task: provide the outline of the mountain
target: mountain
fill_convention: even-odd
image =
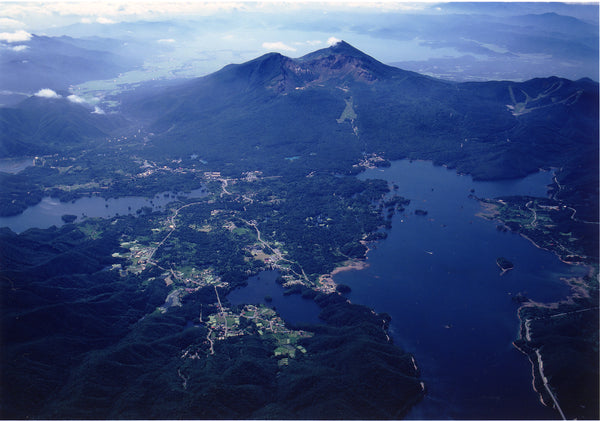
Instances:
[[[176,155],[199,153],[208,161],[244,161],[248,170],[257,165],[265,165],[265,152],[273,162],[290,156],[300,156],[295,165],[305,166],[307,170],[329,166],[331,155],[346,162],[357,162],[363,155],[380,154],[389,159],[410,158],[430,159],[468,173],[479,179],[519,178],[540,168],[564,167],[565,151],[571,160],[581,159],[597,152],[598,114],[598,84],[588,80],[573,81],[557,78],[535,79],[521,83],[503,82],[456,83],[439,80],[385,65],[344,42],[294,60],[273,52],[243,64],[230,65],[213,74],[157,94],[139,95],[124,100],[124,107],[136,117],[144,119],[155,136],[153,144],[155,150]]]
[[[367,55],[344,41],[341,41],[328,48],[322,49],[306,55],[296,60],[305,71],[315,75],[321,79],[337,79],[350,77],[354,80],[358,81],[371,82],[389,77],[404,75],[408,73],[397,68],[386,65]]]
[[[89,140],[107,137],[110,132],[125,125],[124,120],[117,116],[106,115],[88,105],[76,103],[64,97],[46,98],[33,96],[12,107],[0,107],[0,157],[6,157],[40,155],[64,151],[71,147],[87,147]]]

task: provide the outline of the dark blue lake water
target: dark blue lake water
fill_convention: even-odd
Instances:
[[[70,202],[61,202],[57,199],[45,197],[36,205],[28,208],[19,215],[7,217],[0,217],[0,227],[8,227],[18,234],[29,228],[48,228],[54,225],[58,227],[65,223],[60,217],[65,214],[77,215],[77,223],[88,217],[111,218],[118,215],[134,214],[143,207],[149,207],[155,210],[159,210],[169,203],[177,200],[177,196],[184,196],[188,198],[198,198],[207,195],[201,187],[186,194],[167,192],[161,193],[152,198],[132,196],[126,197],[105,199],[100,197],[86,197]]]
[[[284,320],[294,325],[302,323],[311,324],[315,324],[322,323],[318,317],[320,309],[316,303],[310,299],[304,299],[298,294],[283,296],[285,289],[274,281],[279,277],[279,271],[263,271],[259,275],[248,278],[248,286],[237,289],[228,294],[227,299],[233,304],[263,304],[275,309]],[[269,302],[264,301],[266,296],[270,296],[273,300]]]
[[[450,170],[420,161],[397,161],[390,168],[369,170],[359,175],[360,179],[379,178],[393,182],[399,186],[397,193],[412,200],[405,212],[396,214],[387,239],[378,243],[368,254],[369,267],[360,271],[340,272],[334,280],[352,287],[351,300],[392,316],[390,331],[395,343],[414,354],[428,389],[427,397],[409,413],[408,418],[417,419],[555,419],[558,413],[541,405],[537,396],[532,389],[531,366],[527,358],[511,345],[518,334],[517,305],[510,299],[519,292],[536,301],[549,302],[566,297],[570,290],[560,278],[583,274],[583,268],[564,264],[549,252],[537,248],[529,241],[517,235],[496,231],[496,224],[475,216],[482,209],[476,200],[467,198],[472,188],[478,197],[491,197],[517,194],[521,195],[546,196],[546,185],[551,182],[552,173],[539,173],[521,180],[497,182],[474,182],[470,176],[461,176]],[[495,259],[501,255],[514,263],[514,269],[501,276]],[[413,214],[415,209],[427,210],[429,214],[422,216]]]

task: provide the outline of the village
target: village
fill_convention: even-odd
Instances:
[[[257,335],[274,340],[275,344],[273,356],[277,358],[279,367],[289,365],[289,360],[294,358],[299,354],[307,354],[306,348],[298,343],[301,339],[313,337],[313,333],[300,330],[287,329],[284,322],[274,310],[264,305],[246,305],[238,312],[222,306],[219,298],[219,312],[210,315],[205,319],[201,313],[199,319],[208,329],[206,341],[210,346],[209,350],[210,354],[215,354],[215,342],[235,337],[247,335]],[[200,351],[192,347],[182,351],[181,358],[195,359],[200,358]]]

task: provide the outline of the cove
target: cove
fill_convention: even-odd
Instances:
[[[157,211],[181,196],[188,198],[198,198],[206,196],[206,192],[201,188],[187,193],[162,192],[151,198],[132,196],[105,199],[97,196],[81,198],[71,202],[61,202],[57,199],[44,197],[41,202],[34,206],[28,207],[25,211],[18,215],[7,217],[0,217],[0,227],[8,227],[16,233],[20,233],[30,228],[48,228],[54,225],[58,227],[63,225],[62,215],[69,214],[78,216],[76,223],[87,217],[111,218],[120,215],[134,214],[145,206]]]
[[[552,177],[550,172],[541,172],[520,180],[493,182],[477,182],[466,176],[428,162],[395,161],[390,168],[368,170],[357,177],[364,179],[384,179],[397,185],[397,193],[411,200],[405,211],[394,215],[387,239],[376,243],[367,255],[368,267],[362,270],[341,272],[333,276],[336,282],[348,285],[353,289],[348,298],[355,302],[392,315],[390,333],[395,342],[405,350],[414,354],[427,388],[427,396],[408,413],[408,419],[558,419],[558,413],[542,405],[532,387],[531,366],[527,358],[511,345],[518,335],[519,323],[517,315],[518,305],[512,299],[518,292],[539,303],[557,301],[569,295],[570,289],[560,278],[584,275],[585,268],[564,264],[552,253],[536,248],[531,242],[513,233],[497,231],[495,223],[476,216],[482,208],[475,199],[469,197],[472,191],[479,197],[494,197],[506,195],[545,196]],[[501,276],[495,259],[501,255],[514,263],[514,269]],[[415,215],[416,209],[427,210],[427,215]]]
[[[318,317],[320,309],[316,303],[311,299],[304,299],[298,294],[284,295],[285,289],[275,282],[280,272],[273,270],[268,270],[251,277],[247,281],[247,286],[234,290],[227,295],[229,302],[236,305],[251,304],[263,304],[275,309],[280,316],[287,322],[293,325],[304,324],[317,324],[322,323]],[[272,300],[269,304],[264,300],[265,296],[270,296]]]

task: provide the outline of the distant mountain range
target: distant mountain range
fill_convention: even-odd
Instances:
[[[55,37],[32,35],[30,39],[10,46],[0,43],[0,74],[0,104],[13,104],[27,94],[32,94],[41,89],[48,88],[55,90],[67,90],[69,86],[92,80],[111,78],[142,64],[140,58],[124,52],[128,49],[119,40],[98,38],[83,40],[65,36]]]

